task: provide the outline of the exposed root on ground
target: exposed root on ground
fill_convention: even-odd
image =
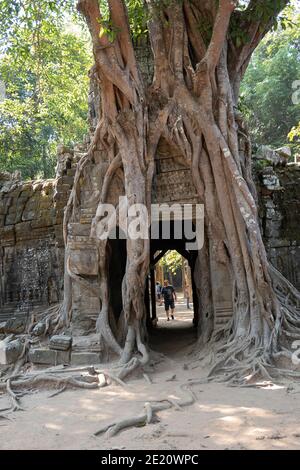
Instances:
[[[300,326],[298,309],[290,304],[287,306],[287,297],[284,302],[281,298],[281,317],[277,319],[271,336],[268,342],[264,344],[261,338],[252,336],[250,332],[247,338],[236,338],[234,334],[230,334],[228,330],[232,330],[232,323],[217,333],[221,338],[212,337],[210,344],[213,360],[212,358],[213,366],[208,375],[208,380],[212,381],[225,382],[231,386],[253,384],[262,380],[278,383],[287,379],[300,380],[300,369],[299,358],[296,363],[293,355],[295,351],[295,344],[298,344],[298,350],[300,345]]]
[[[6,414],[24,409],[21,405],[21,397],[31,393],[35,390],[40,390],[45,388],[54,387],[57,389],[55,393],[56,394],[60,393],[68,388],[72,388],[95,389],[99,388],[99,380],[97,374],[93,376],[89,375],[85,377],[80,378],[72,376],[64,377],[59,377],[43,371],[34,375],[21,375],[6,379],[5,381],[0,382],[0,392],[7,393],[10,398],[12,403],[11,407],[0,410],[2,412],[6,412]]]
[[[200,364],[206,362],[211,368],[208,374],[208,381],[222,382],[232,386],[254,386],[262,381],[270,383],[281,383],[288,379],[300,380],[300,366],[299,355],[294,356],[296,347],[299,351],[300,343],[300,294],[294,286],[277,271],[274,267],[270,265],[270,274],[272,278],[272,285],[278,301],[278,316],[273,319],[272,331],[267,338],[249,328],[248,334],[244,336],[238,336],[235,328],[236,316],[240,316],[244,313],[238,310],[226,326],[214,332],[209,342],[204,345],[199,341],[193,351],[196,359]]]
[[[56,329],[59,322],[60,312],[62,308],[62,304],[57,304],[46,309],[42,309],[37,311],[30,316],[30,321],[26,328],[26,333],[34,336],[38,336],[42,335],[45,336],[55,332],[55,328]]]
[[[93,366],[80,367],[78,368],[67,367],[60,369],[56,367],[40,371],[26,373],[22,374],[19,372],[2,378],[0,382],[0,393],[6,394],[10,397],[12,404],[10,408],[0,409],[0,412],[6,412],[6,414],[23,409],[20,402],[21,397],[30,393],[34,390],[41,390],[45,388],[55,388],[55,392],[48,397],[51,398],[61,393],[70,388],[98,389],[114,383],[126,389],[128,385],[123,381],[127,376],[136,370],[141,366],[141,373],[143,373],[141,361],[136,357],[132,357],[130,361],[126,364],[117,364],[108,369],[98,369]]]
[[[158,418],[157,418],[156,414],[161,411],[173,408],[180,411],[185,407],[193,405],[197,398],[195,393],[191,389],[192,386],[204,382],[200,380],[198,381],[190,381],[180,386],[180,392],[184,392],[187,398],[183,398],[177,401],[170,398],[166,398],[158,401],[150,402],[146,402],[144,405],[144,411],[139,415],[127,418],[105,425],[95,432],[93,436],[98,436],[104,434],[107,438],[111,438],[123,430],[128,428],[145,426],[156,422]]]

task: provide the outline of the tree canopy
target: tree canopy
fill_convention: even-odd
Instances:
[[[0,52],[1,56],[0,77],[4,91],[0,105],[0,169],[12,171],[16,169],[21,170],[23,176],[32,178],[40,175],[45,177],[54,176],[55,158],[57,144],[62,142],[68,145],[81,140],[87,131],[87,97],[89,84],[88,71],[91,64],[90,44],[73,20],[72,12],[73,2],[27,0],[14,2],[2,0],[0,4],[0,18],[3,26],[0,39]]]
[[[172,274],[176,274],[179,269],[181,268],[182,264],[182,257],[177,251],[173,250],[169,250],[161,259],[159,262],[159,264],[167,269],[167,271],[171,272]]]
[[[242,110],[247,117],[254,142],[258,144],[270,144],[275,147],[288,144],[290,137],[297,147],[297,132],[296,127],[300,120],[300,100],[294,99],[292,94],[296,94],[297,81],[300,76],[300,15],[294,6],[286,9],[285,19],[277,29],[266,36],[258,47],[249,66],[242,84],[241,103]]]
[[[11,0],[0,0],[0,21],[2,26],[0,37],[0,170],[21,170],[24,177],[54,176],[56,148],[58,143],[71,144],[81,140],[87,131],[87,97],[89,82],[87,74],[91,63],[91,45],[76,10],[76,1],[72,0]],[[277,146],[286,143],[288,136],[296,143],[299,137],[300,105],[294,104],[291,99],[293,82],[299,78],[299,15],[291,8],[277,18],[276,14],[287,2],[282,0],[268,1],[241,1],[230,21],[229,32],[234,48],[240,52],[250,44],[248,23],[259,22],[258,36],[263,36],[273,23],[273,32],[267,34],[254,55],[242,85],[242,109],[246,115],[255,142]],[[150,15],[143,0],[126,0],[132,37],[136,40],[148,34],[148,21],[152,15],[160,15],[161,8],[171,0],[156,3]],[[99,0],[102,15],[100,33],[113,42],[119,28],[111,20],[107,1]],[[209,43],[212,32],[212,25],[202,17],[197,25],[205,45]],[[290,28],[291,23],[296,27]]]

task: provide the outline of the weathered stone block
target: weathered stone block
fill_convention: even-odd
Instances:
[[[72,250],[70,254],[70,265],[71,269],[75,274],[88,275],[98,275],[98,253],[96,249],[86,248],[80,250]]]
[[[17,361],[22,351],[23,347],[22,343],[19,339],[11,341],[5,339],[1,341],[0,342],[0,364],[5,365],[11,364]]]
[[[77,170],[72,168],[67,170],[67,174],[68,176],[72,176],[73,177],[73,181],[74,183],[74,178],[76,171]]]
[[[57,192],[64,193],[68,193],[70,190],[70,185],[68,184],[62,183],[64,184],[60,184],[56,189]]]
[[[100,362],[100,354],[96,353],[82,352],[73,352],[71,355],[71,364],[74,365],[81,366],[79,365],[95,364],[99,364]]]
[[[10,213],[12,214],[8,214],[5,219],[5,225],[11,225],[15,223],[16,221],[16,213]]]
[[[14,225],[10,225],[2,228],[1,233],[1,237],[0,238],[2,243],[6,245],[7,243],[14,242],[15,240],[15,229]]]
[[[72,342],[72,337],[68,336],[60,335],[55,335],[51,337],[49,345],[50,349],[58,350],[62,351],[66,351],[70,349]]]
[[[73,353],[82,352],[84,353],[88,351],[89,352],[100,354],[102,350],[101,346],[101,342],[99,334],[95,333],[92,333],[94,334],[74,336],[72,345],[72,349]]]
[[[40,336],[44,334],[45,328],[46,327],[44,322],[38,322],[35,326],[32,331],[32,334],[35,336]]]
[[[50,349],[40,348],[36,348],[34,349],[30,349],[28,356],[29,360],[33,363],[38,364],[51,365],[66,364],[70,364],[70,351],[59,351]]]
[[[68,233],[72,236],[84,236],[89,237],[90,233],[90,227],[89,227],[86,225],[82,225],[78,223],[72,223],[68,224]]]
[[[276,149],[276,152],[281,156],[288,160],[290,157],[291,159],[292,153],[291,148],[290,148],[286,146]]]
[[[32,195],[33,191],[32,187],[30,183],[24,183],[23,187],[22,187],[23,189],[21,195],[21,197],[28,198]]]
[[[43,197],[39,204],[39,208],[43,210],[47,209],[46,210],[51,208],[53,204],[52,199],[52,198],[47,197]]]
[[[21,233],[30,232],[31,232],[31,222],[23,222],[16,224],[15,229],[17,236]]]
[[[10,333],[17,334],[23,333],[26,325],[26,322],[24,318],[18,318],[14,317],[7,320],[4,326],[4,330],[6,334],[12,334]]]
[[[53,218],[52,220],[48,213],[48,217],[41,217],[36,219],[31,222],[31,225],[33,229],[43,227],[53,226]]]
[[[26,208],[23,213],[22,218],[23,222],[24,221],[34,220],[36,216],[36,212],[37,208],[36,206],[35,208],[31,209]]]

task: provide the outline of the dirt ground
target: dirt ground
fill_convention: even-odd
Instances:
[[[182,410],[170,409],[159,413],[159,422],[144,427],[125,430],[118,435],[109,439],[104,436],[96,437],[92,435],[103,425],[113,421],[117,418],[129,417],[140,413],[146,401],[159,400],[166,398],[180,399],[183,395],[178,386],[189,379],[198,379],[205,376],[205,372],[187,353],[196,335],[192,326],[192,314],[181,301],[176,309],[176,319],[167,323],[162,306],[158,308],[159,321],[155,333],[151,338],[151,345],[153,349],[165,355],[165,359],[158,363],[149,375],[154,383],[150,384],[143,378],[130,379],[126,390],[117,385],[113,385],[97,390],[70,390],[51,398],[48,397],[54,391],[44,391],[25,396],[22,400],[25,410],[10,414],[10,420],[0,419],[0,449],[93,449],[97,450],[112,449],[180,450],[223,449],[300,449],[300,386],[269,386],[261,389],[247,388],[229,388],[222,384],[208,383],[192,387],[197,397],[195,404]],[[0,409],[9,406],[7,397],[0,396]]]

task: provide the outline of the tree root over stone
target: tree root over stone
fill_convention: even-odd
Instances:
[[[57,369],[56,367],[41,371],[25,374],[19,373],[4,377],[0,382],[0,392],[7,393],[13,403],[10,408],[0,409],[1,412],[9,413],[20,410],[25,410],[21,407],[20,400],[21,397],[30,393],[34,389],[40,390],[46,387],[55,387],[55,392],[48,397],[53,397],[63,392],[69,388],[98,389],[110,384],[114,383],[126,389],[128,385],[122,380],[126,377],[140,366],[140,360],[134,356],[127,364],[120,364],[108,370],[107,369],[101,370],[97,369],[93,366],[89,366],[76,368],[69,368]],[[87,373],[79,377],[77,373]],[[6,415],[0,415],[2,418]],[[69,374],[66,376],[62,375]]]
[[[8,394],[12,402],[12,407],[0,410],[2,412],[6,412],[6,414],[20,410],[25,410],[21,407],[20,400],[21,397],[30,393],[34,388],[39,390],[46,387],[55,387],[56,391],[48,398],[58,395],[69,388],[96,389],[100,388],[99,374],[105,375],[106,384],[108,380],[114,381],[123,386],[123,382],[112,374],[107,371],[97,371],[92,367],[85,367],[77,370],[73,368],[72,372],[83,371],[87,371],[88,375],[80,377],[71,375],[65,376],[59,376],[59,372],[68,372],[67,370],[53,371],[42,371],[34,374],[20,375],[8,378],[1,382],[0,383],[0,391]],[[19,390],[21,392],[16,392],[15,390]],[[0,416],[5,417],[5,415]]]
[[[0,392],[7,392],[12,402],[11,408],[6,408],[0,411],[5,412],[7,414],[15,411],[24,410],[20,402],[20,398],[25,395],[28,395],[34,389],[41,389],[45,387],[54,386],[61,392],[69,388],[98,389],[98,377],[89,376],[89,382],[77,378],[72,376],[64,377],[57,377],[43,372],[33,376],[23,376],[23,378],[17,377],[9,378],[4,382],[0,382]],[[20,390],[20,392],[16,392],[15,390]]]

